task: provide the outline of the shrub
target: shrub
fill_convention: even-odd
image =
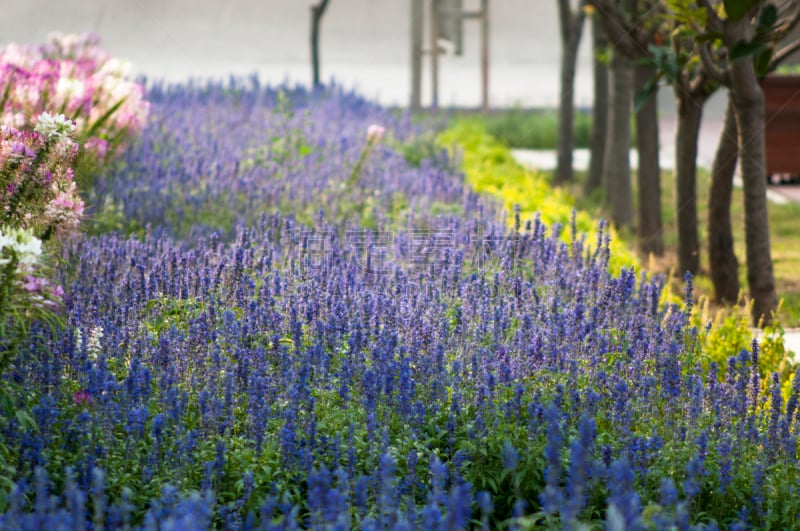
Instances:
[[[548,226],[570,227],[574,213],[575,234],[565,230],[561,235],[566,241],[581,234],[590,234],[595,230],[596,222],[586,211],[575,211],[575,201],[562,189],[551,187],[543,175],[524,168],[514,160],[509,149],[490,135],[479,120],[462,119],[439,135],[438,140],[441,146],[449,148],[463,159],[462,166],[468,183],[476,190],[498,198],[509,215],[518,206],[522,225],[537,215]],[[612,269],[618,272],[623,267],[631,267],[638,264],[635,254],[616,238],[612,229]]]
[[[555,149],[557,145],[558,125],[558,116],[556,110],[527,111],[516,107],[510,110],[489,115],[483,119],[487,132],[501,142],[512,148],[529,149]],[[574,116],[574,138],[575,148],[589,148],[591,134],[591,114],[584,111],[577,111]]]
[[[510,148],[525,149],[552,150],[557,148],[558,136],[558,110],[545,109],[541,110],[526,110],[516,107],[506,111],[500,111],[484,117],[475,118],[482,122],[490,135]],[[591,113],[585,110],[576,110],[574,117],[574,148],[589,148],[591,139],[592,119]],[[635,118],[631,117],[631,146],[635,145],[636,141]]]
[[[111,56],[99,47],[99,39],[93,34],[73,35],[52,34],[45,45],[23,45],[12,43],[0,49],[0,125],[28,131],[34,127],[33,120],[43,112],[64,115],[75,124],[75,136],[81,148],[79,179],[87,179],[80,187],[86,190],[91,184],[91,174],[104,162],[110,160],[142,127],[148,114],[148,104],[143,98],[143,86],[130,80],[130,65]]]

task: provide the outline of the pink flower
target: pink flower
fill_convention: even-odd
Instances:
[[[84,390],[79,390],[73,394],[73,400],[76,405],[88,405],[91,401],[91,395]]]
[[[52,201],[51,205],[55,210],[68,212],[77,216],[81,216],[84,211],[84,204],[82,200],[71,195],[63,193],[61,193]]]
[[[24,277],[22,286],[24,290],[30,293],[41,293],[45,291],[49,284],[49,282],[44,278],[29,275]]]
[[[32,296],[32,300],[45,306],[57,306],[61,304],[64,296],[64,289],[59,285],[51,283],[45,278],[27,275],[23,278],[22,284],[22,288]]]
[[[103,139],[95,137],[90,137],[85,143],[85,149],[90,152],[91,152],[99,158],[104,158],[107,154],[109,145],[107,141]]]
[[[63,300],[64,295],[65,293],[63,288],[59,285],[52,285],[50,292],[52,297],[60,301]]]
[[[367,142],[372,143],[379,142],[383,137],[385,133],[385,127],[375,124],[373,124],[368,127],[367,132]]]

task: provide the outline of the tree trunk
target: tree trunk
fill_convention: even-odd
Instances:
[[[559,117],[558,130],[557,163],[555,178],[555,184],[560,185],[573,181],[574,118],[574,89],[578,48],[582,35],[584,17],[582,13],[576,15],[572,13],[569,0],[559,0],[559,7],[561,14],[561,42],[562,46],[561,59]]]
[[[709,195],[708,232],[708,246],[711,278],[714,288],[714,295],[717,302],[725,304],[736,304],[739,295],[738,262],[734,252],[732,228],[730,210],[733,186],[733,179],[738,159],[738,131],[733,103],[729,100],[711,174],[711,183]]]
[[[610,98],[611,108],[609,116],[606,150],[604,157],[604,174],[603,178],[607,197],[610,203],[612,222],[618,227],[633,227],[632,189],[629,157],[630,143],[630,116],[632,105],[632,73],[631,62],[619,51],[613,49],[610,67]]]
[[[694,275],[699,272],[700,258],[696,188],[696,163],[698,151],[699,131],[704,100],[686,93],[676,84],[677,118],[675,176],[676,186],[676,213],[678,244],[678,273],[681,277],[688,271]]]
[[[607,132],[609,91],[609,78],[607,65],[599,59],[599,55],[608,47],[608,41],[599,16],[595,14],[592,18],[593,44],[593,52],[594,100],[592,116],[592,127],[590,151],[590,164],[584,187],[584,194],[588,196],[602,185],[603,164]]]
[[[320,0],[320,2],[311,6],[311,11],[312,15],[311,22],[311,34],[310,38],[311,50],[312,74],[312,86],[317,87],[320,83],[319,50],[319,30],[321,21],[330,0]]]
[[[661,204],[659,150],[659,138],[656,94],[652,94],[636,114],[637,146],[639,164],[638,175],[638,214],[637,235],[641,252],[663,257],[664,249]],[[634,68],[635,91],[640,93],[656,74],[655,67],[639,65]]]
[[[563,43],[563,48],[561,60],[561,87],[559,107],[557,165],[555,179],[555,185],[562,185],[573,180],[574,119],[574,87],[577,56],[577,47],[570,43]]]
[[[769,324],[777,307],[777,299],[771,255],[766,190],[764,128],[765,124],[765,107],[763,95],[752,60],[732,61],[730,68],[731,80],[731,91],[737,123],[744,197],[747,274],[749,291],[752,299],[752,316],[754,324]],[[728,25],[726,43],[736,43],[749,38],[749,19],[745,18]]]

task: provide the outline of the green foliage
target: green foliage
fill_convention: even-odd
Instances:
[[[737,21],[745,17],[755,6],[759,4],[762,0],[723,0],[723,4],[728,18],[734,21]]]
[[[768,31],[775,25],[778,20],[778,8],[773,4],[769,3],[764,5],[759,14],[758,19],[758,29],[761,31]]]
[[[42,304],[47,300],[36,301],[19,286],[17,269],[18,261],[16,253],[12,250],[0,247],[0,432],[4,432],[10,423],[15,422],[18,426],[30,429],[35,425],[28,406],[28,398],[23,394],[21,386],[15,379],[7,377],[9,368],[20,353],[22,346],[37,345],[43,352],[47,352],[46,344],[41,340],[41,333],[33,333],[34,325],[40,325],[42,330],[52,332],[63,325],[60,315],[51,308]],[[14,484],[12,479],[16,474],[14,453],[6,443],[4,438],[0,438],[0,512],[5,506],[5,496]]]
[[[783,64],[776,69],[776,73],[786,75],[800,75],[800,64]]]
[[[301,130],[297,129],[284,136],[275,136],[270,139],[268,145],[261,145],[253,147],[247,149],[245,157],[241,162],[241,170],[248,170],[254,167],[265,166],[269,164],[283,164],[288,161],[299,160],[314,152],[314,148],[307,141]]]
[[[556,110],[549,109],[535,110],[526,110],[518,107],[481,117],[489,134],[509,147],[516,149],[556,149],[558,134],[558,114]],[[592,125],[591,111],[577,110],[574,115],[574,148],[590,148]],[[635,145],[636,138],[635,125],[635,117],[631,118],[632,145]]]
[[[529,149],[555,149],[557,145],[558,125],[558,117],[556,110],[529,111],[516,107],[509,110],[484,117],[487,131],[490,135],[512,148]],[[574,136],[576,148],[585,148],[589,147],[591,135],[591,113],[579,111],[574,114]]]
[[[762,391],[767,392],[771,374],[779,373],[784,399],[788,399],[794,363],[793,354],[784,347],[784,331],[777,318],[761,331],[758,338],[750,327],[749,309],[745,307],[736,307],[719,310],[711,321],[708,317],[708,306],[695,308],[692,319],[695,325],[700,332],[697,345],[698,358],[706,371],[712,362],[717,363],[720,378],[724,378],[724,372],[729,358],[735,356],[742,350],[752,349],[754,339],[758,339],[759,349],[759,372]]]
[[[167,296],[163,294],[159,294],[158,298],[149,300],[145,307],[145,311],[153,317],[143,323],[146,328],[156,339],[164,332],[174,328],[186,332],[190,321],[200,316],[204,310],[203,302],[196,299],[180,299]]]
[[[763,44],[755,41],[740,41],[734,45],[731,49],[729,58],[732,62],[756,55],[763,50],[764,46]]]
[[[698,5],[694,2],[687,2],[684,0],[666,0],[666,4],[671,13],[671,18],[682,24],[687,24],[691,25],[695,24],[703,27],[707,24],[708,14],[706,8]]]
[[[436,144],[436,138],[434,132],[429,132],[424,134],[415,136],[405,143],[397,143],[396,147],[403,155],[406,162],[413,167],[419,167],[423,160],[431,160],[435,159],[441,150]]]
[[[478,119],[459,119],[438,137],[439,144],[461,154],[463,168],[468,184],[477,191],[489,194],[499,199],[509,213],[518,205],[522,224],[538,215],[543,223],[551,227],[557,225],[569,227],[574,212],[578,235],[594,234],[597,221],[586,211],[575,211],[575,200],[562,189],[551,187],[542,174],[525,169],[515,161],[509,149],[490,134],[484,124]],[[616,234],[612,231],[611,249],[612,253],[610,266],[613,271],[619,271],[624,267],[634,266],[639,263],[633,252],[618,240]],[[560,237],[567,242],[571,236],[569,230],[563,230]]]

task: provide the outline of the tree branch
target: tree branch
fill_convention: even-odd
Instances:
[[[788,36],[800,23],[800,2],[792,2],[789,9],[788,8],[784,19],[780,20],[776,28],[772,33],[773,34],[774,42],[779,42]]]
[[[780,64],[782,62],[795,53],[795,52],[800,51],[800,39],[792,42],[782,48],[775,53],[770,64],[770,71],[776,69]]]
[[[708,87],[708,84],[711,80],[708,72],[706,72],[705,68],[701,68],[690,82],[688,82],[688,91],[691,97],[697,99],[705,99],[711,92]]]
[[[705,42],[697,42],[696,44],[699,56],[704,70],[707,74],[709,79],[723,85],[728,85],[730,80],[727,71],[718,69],[714,62],[709,49],[709,43]]]
[[[318,17],[323,17],[324,13],[328,6],[329,0],[322,0],[317,4],[313,5],[311,9],[314,13],[314,15]]]
[[[558,0],[558,4],[560,25],[560,30],[562,42],[569,45],[573,44],[582,28],[586,15],[583,7],[590,0],[582,0],[579,4],[578,9],[574,14],[571,8],[570,0]]]
[[[699,6],[705,8],[708,16],[708,21],[707,26],[709,30],[714,31],[721,31],[724,23],[722,19],[718,16],[717,12],[714,8],[709,0],[698,0]]]
[[[560,30],[562,42],[567,43],[569,42],[572,25],[572,15],[570,3],[570,0],[558,0],[558,5],[560,26]]]
[[[647,54],[647,52],[636,39],[634,35],[634,30],[630,27],[625,14],[616,2],[608,0],[590,0],[590,3],[601,13],[601,22],[609,38],[609,41],[613,48],[618,49],[625,55],[631,58],[641,57]]]

